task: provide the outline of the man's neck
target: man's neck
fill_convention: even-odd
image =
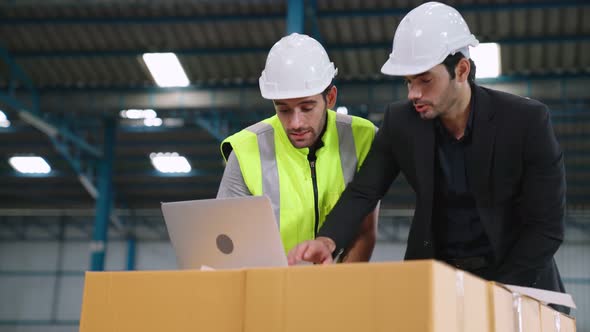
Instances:
[[[448,112],[443,116],[441,116],[441,121],[444,126],[451,135],[457,139],[461,139],[464,135],[468,120],[471,109],[470,104],[472,91],[469,85],[461,92],[461,96],[455,105],[451,106],[450,112]]]
[[[322,139],[325,133],[327,126],[327,114],[326,116],[326,120],[324,124],[323,128],[320,134],[314,143],[309,147],[308,158],[313,158],[315,161],[315,155],[317,150],[323,147],[323,141]]]

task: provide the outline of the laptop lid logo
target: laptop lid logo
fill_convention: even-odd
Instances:
[[[234,246],[233,242],[231,238],[225,234],[219,234],[216,239],[216,243],[218,250],[225,254],[230,254],[233,252]]]

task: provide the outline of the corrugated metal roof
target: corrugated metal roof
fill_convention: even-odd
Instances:
[[[137,59],[142,53],[152,51],[176,51],[181,57],[191,80],[204,83],[233,82],[254,79],[258,77],[268,49],[285,33],[285,6],[280,2],[252,2],[227,2],[221,5],[204,2],[172,3],[154,2],[152,6],[138,6],[133,4],[59,5],[5,6],[5,16],[12,22],[0,25],[0,37],[5,47],[14,54],[18,62],[40,87],[67,86],[140,86],[151,83],[151,79]],[[553,2],[530,2],[520,7],[503,2],[485,2],[455,1],[458,6],[467,6],[464,15],[473,32],[482,42],[495,41],[502,43],[503,73],[514,74],[577,73],[590,71],[590,24],[583,19],[590,14],[590,8],[573,6],[559,7]],[[386,1],[318,1],[318,24],[321,37],[329,52],[337,61],[342,77],[349,79],[365,79],[379,74],[379,68],[390,52],[394,29],[409,6],[416,5],[416,1],[398,2],[394,8]]]

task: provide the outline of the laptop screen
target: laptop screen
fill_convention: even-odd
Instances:
[[[162,210],[169,236],[175,251],[179,269],[199,269],[204,266],[216,269],[224,269],[256,267],[288,266],[280,236],[279,230],[273,213],[270,201],[266,196],[248,196],[244,197],[187,201],[162,203]]]

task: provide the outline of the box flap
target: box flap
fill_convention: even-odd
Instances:
[[[516,292],[521,294],[526,295],[539,301],[544,303],[561,305],[565,306],[576,309],[576,306],[571,295],[566,293],[555,292],[551,291],[534,288],[511,285],[503,285],[507,288],[513,292]]]

